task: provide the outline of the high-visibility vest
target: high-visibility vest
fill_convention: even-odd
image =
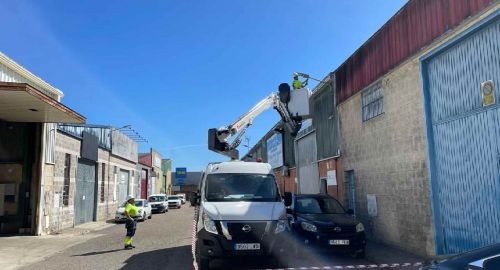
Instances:
[[[302,82],[299,80],[297,79],[293,81],[293,87],[294,89],[298,89],[302,88]]]

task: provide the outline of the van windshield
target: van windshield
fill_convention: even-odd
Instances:
[[[207,177],[205,189],[205,199],[208,201],[218,202],[229,201],[262,201],[269,202],[280,201],[280,199],[274,176],[265,174],[209,174]]]

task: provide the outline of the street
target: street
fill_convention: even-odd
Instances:
[[[117,224],[102,230],[90,232],[98,237],[89,237],[89,240],[71,247],[66,250],[49,257],[44,260],[21,269],[24,269],[129,269],[192,269],[191,238],[193,208],[186,204],[180,209],[172,209],[164,214],[155,214],[152,219],[139,223],[134,241],[135,249],[131,250],[124,250],[122,241],[125,231],[123,224]],[[376,263],[370,259],[356,259],[346,256],[328,254],[322,255],[302,251],[298,257],[291,256],[280,260],[285,261],[288,267],[322,267],[327,266],[334,267],[354,265],[368,265]],[[211,265],[218,269],[252,269],[269,268],[268,261],[250,258],[245,260],[239,258],[238,260],[222,261],[216,261]],[[387,261],[377,260],[377,263],[393,263],[402,261]],[[417,269],[410,267],[404,267],[403,269]]]
[[[123,250],[123,238],[125,234],[124,224],[117,224],[107,229],[95,232],[101,236],[72,247],[43,261],[29,266],[23,269],[146,269],[191,269],[192,262],[191,249],[191,223],[193,216],[193,209],[186,205],[179,209],[172,209],[164,214],[154,214],[152,219],[139,223],[134,240],[135,250]]]

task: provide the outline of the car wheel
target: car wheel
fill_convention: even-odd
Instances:
[[[150,213],[150,216],[149,214],[148,219],[151,219],[152,217],[152,213]]]
[[[141,221],[144,222],[146,219],[146,215],[144,212],[142,215]]]

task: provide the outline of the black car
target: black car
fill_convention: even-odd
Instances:
[[[433,263],[430,265],[420,268],[423,270],[450,270],[459,269],[482,270],[500,270],[500,244],[497,244],[473,250],[457,255],[453,256],[438,263]]]
[[[350,253],[360,258],[365,256],[366,239],[363,224],[354,217],[352,210],[345,210],[341,204],[334,198],[328,195],[318,194],[312,195],[285,193],[285,203],[287,206],[287,212],[292,231],[299,242],[306,246],[322,251],[332,251]]]

